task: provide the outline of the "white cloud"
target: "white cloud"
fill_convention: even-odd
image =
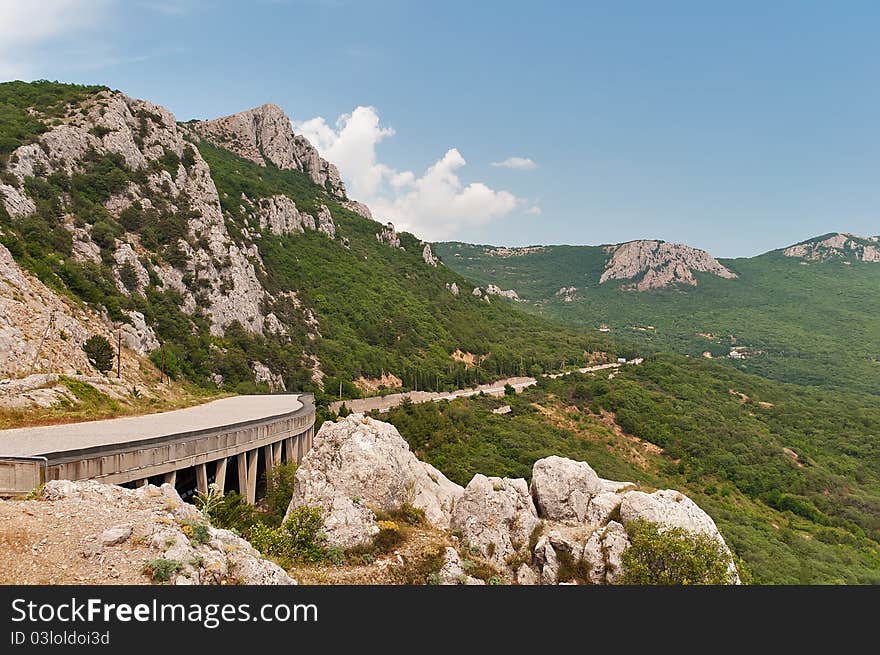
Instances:
[[[506,191],[495,190],[480,182],[465,183],[459,176],[467,161],[455,147],[450,149],[421,175],[408,170],[399,171],[380,162],[375,149],[381,141],[395,134],[393,128],[381,126],[378,112],[375,108],[359,106],[350,114],[343,114],[332,127],[321,117],[294,123],[294,130],[308,138],[324,157],[338,166],[346,182],[349,195],[368,204],[377,220],[393,222],[398,228],[412,232],[423,239],[434,240],[449,238],[465,228],[484,224],[508,215],[524,206],[525,201]]]
[[[27,78],[34,75],[46,55],[40,51],[45,45],[68,40],[72,37],[100,26],[110,5],[110,0],[41,0],[37,2],[25,0],[0,0],[0,79]]]
[[[540,215],[542,212],[541,206],[535,205],[526,210],[525,214],[526,213],[530,215]]]
[[[499,167],[517,170],[532,170],[537,168],[537,164],[530,158],[514,156],[499,162],[492,162],[490,166]]]

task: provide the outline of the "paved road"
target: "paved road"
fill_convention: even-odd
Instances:
[[[353,412],[367,412],[375,410],[383,412],[400,404],[406,396],[414,403],[422,403],[432,401],[450,400],[477,395],[482,392],[488,395],[499,396],[503,395],[505,385],[510,383],[518,392],[536,384],[537,380],[532,377],[513,377],[500,380],[473,388],[457,390],[453,392],[408,392],[335,402],[330,405],[331,411],[338,412],[344,402],[347,408]],[[602,370],[619,368],[622,364],[616,363],[611,363],[576,369],[580,373],[584,373]],[[552,374],[546,376],[554,379],[574,372],[569,371],[564,373]]]
[[[150,415],[68,424],[5,430],[0,430],[0,456],[32,456],[46,453],[137,441],[197,430],[216,428],[286,414],[301,408],[302,404],[296,394],[283,395],[257,395],[229,397],[193,407]]]

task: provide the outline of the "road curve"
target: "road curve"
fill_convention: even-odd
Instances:
[[[0,430],[0,456],[12,456],[27,457],[62,451],[133,442],[201,430],[207,430],[285,415],[300,409],[303,405],[298,394],[278,395],[252,395],[228,397],[192,407],[154,414],[96,421],[14,429]]]

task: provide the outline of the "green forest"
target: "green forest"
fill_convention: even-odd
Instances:
[[[529,478],[533,461],[554,454],[589,462],[601,477],[636,482],[644,489],[671,488],[683,490],[710,514],[757,584],[880,583],[880,407],[861,394],[834,393],[771,381],[714,363],[669,355],[652,358],[640,366],[627,366],[615,377],[574,374],[556,380],[542,379],[538,386],[513,396],[487,397],[417,405],[408,403],[376,416],[394,423],[417,454],[463,485],[476,473]],[[512,413],[498,416],[490,411],[503,404],[511,405]],[[660,447],[647,449],[632,437]]]

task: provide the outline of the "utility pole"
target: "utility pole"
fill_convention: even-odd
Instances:
[[[120,379],[121,377],[121,327],[117,334],[117,378]]]
[[[166,380],[166,351],[163,345],[162,350],[162,374],[161,383],[164,383]]]

